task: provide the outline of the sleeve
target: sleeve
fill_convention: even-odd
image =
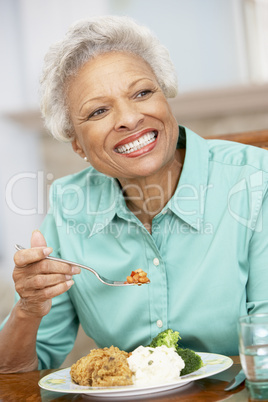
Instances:
[[[36,349],[39,363],[38,365],[38,369],[57,368],[62,364],[66,357],[72,349],[76,338],[79,323],[72,304],[70,300],[67,292],[54,298],[52,303],[52,307],[48,315],[43,318],[38,331]]]
[[[36,349],[39,363],[38,370],[45,369],[58,368],[63,362],[70,351],[72,350],[77,334],[79,321],[68,291],[52,299],[52,306],[50,311],[47,315],[43,317],[37,334],[37,338]],[[50,201],[51,207],[41,226],[40,230],[43,234],[49,246],[53,247],[53,256],[60,256],[60,243],[58,233],[57,215],[58,211],[53,205],[53,187],[50,194]],[[19,296],[16,292],[15,297],[15,302],[19,301]],[[1,330],[8,318],[8,316],[1,326]]]
[[[38,370],[45,369],[58,368],[63,362],[68,354],[72,349],[76,338],[79,324],[79,321],[72,302],[69,296],[69,292],[66,292],[52,299],[52,306],[50,311],[47,315],[43,317],[38,330],[36,348],[39,363]],[[53,247],[53,251],[54,256],[59,254],[57,229],[54,220],[52,210],[46,217],[40,229],[46,239],[49,246]],[[16,292],[15,297],[15,302],[19,301],[19,296]],[[2,329],[8,318],[7,317],[1,326],[0,330]]]
[[[268,313],[268,192],[266,188],[266,193],[263,199],[255,229],[251,238],[249,250],[249,276],[247,286],[247,305],[248,313],[252,314],[255,313]]]
[[[73,347],[77,334],[79,323],[73,306],[69,298],[68,291],[63,294],[52,299],[52,307],[49,313],[43,317],[37,333],[36,351],[38,358],[38,370],[55,368],[59,368]],[[19,294],[15,294],[16,302],[19,298]]]
[[[79,321],[68,291],[52,299],[52,306],[50,312],[42,319],[37,336],[37,344],[36,348],[39,361],[39,369],[58,368],[72,349],[76,338],[79,324]],[[53,248],[53,252],[52,255],[60,257],[60,241],[58,233],[57,216],[59,212],[55,200],[53,200],[53,191],[54,185],[52,185],[50,192],[50,209],[41,226],[40,230],[46,239],[47,245]]]

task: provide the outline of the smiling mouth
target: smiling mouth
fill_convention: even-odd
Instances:
[[[145,134],[140,137],[132,142],[119,146],[115,148],[115,152],[122,154],[129,154],[142,148],[155,141],[157,137],[157,133],[156,131],[152,131]]]

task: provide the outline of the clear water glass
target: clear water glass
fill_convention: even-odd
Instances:
[[[254,400],[268,401],[268,313],[266,314],[255,314],[244,316],[239,319],[239,350],[242,367],[246,376],[246,384],[250,394],[251,399]]]

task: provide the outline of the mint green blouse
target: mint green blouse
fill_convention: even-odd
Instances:
[[[104,276],[111,279],[124,280],[131,270],[141,268],[146,271],[151,281],[150,285],[121,288],[105,286],[90,272],[82,270],[80,275],[74,277],[75,284],[68,292],[53,299],[52,309],[42,320],[37,339],[37,348],[40,369],[58,367],[72,348],[80,322],[87,335],[95,340],[99,347],[114,345],[129,352],[139,345],[147,345],[157,333],[167,328],[179,331],[182,338],[181,345],[195,350],[234,355],[238,354],[237,320],[239,316],[249,313],[268,312],[268,151],[240,144],[217,140],[206,140],[181,126],[178,147],[186,147],[185,162],[175,194],[159,214],[153,220],[151,235],[142,224],[127,208],[117,181],[99,173],[91,167],[79,173],[56,180],[52,186],[50,196],[51,208],[41,228],[49,246],[54,247],[53,255],[91,266]]]

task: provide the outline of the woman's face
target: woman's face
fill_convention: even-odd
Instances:
[[[173,163],[178,135],[178,127],[169,105],[149,65],[141,58],[135,55],[121,52],[113,52],[100,55],[86,63],[69,83],[67,98],[69,106],[71,118],[75,132],[73,147],[82,157],[86,156],[93,167],[100,172],[112,177],[121,178],[138,178],[152,175],[163,169],[168,169],[169,165]]]

